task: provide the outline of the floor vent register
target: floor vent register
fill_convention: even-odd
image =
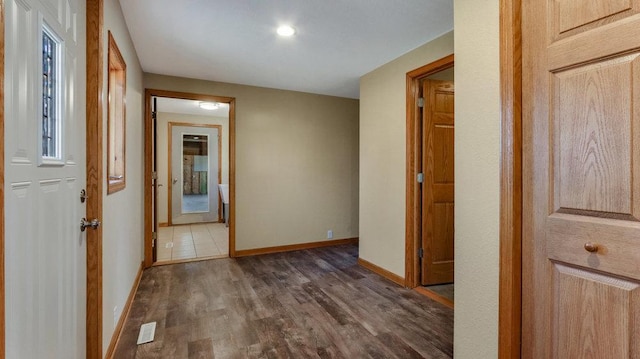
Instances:
[[[138,345],[148,343],[153,341],[154,339],[156,326],[156,322],[149,322],[151,323],[146,323],[141,326],[137,342]]]

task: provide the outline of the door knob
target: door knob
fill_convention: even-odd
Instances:
[[[598,245],[594,244],[590,242],[587,242],[586,244],[585,242],[584,249],[587,251],[591,253],[594,253],[598,251]]]
[[[86,218],[82,218],[80,224],[81,231],[85,231],[87,227],[90,227],[94,229],[97,229],[100,225],[101,224],[99,220],[98,219],[94,219],[90,221],[89,222]]]
[[[178,180],[177,178],[173,178],[173,179],[172,183],[175,184],[179,181]]]

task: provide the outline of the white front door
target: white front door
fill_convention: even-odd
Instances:
[[[6,264],[6,358],[84,358],[86,350],[86,245],[84,233],[80,231],[79,223],[85,212],[85,205],[80,202],[80,193],[85,185],[86,170],[85,153],[85,88],[86,84],[85,45],[85,2],[77,0],[6,0],[5,57],[5,186],[6,230],[5,235]]]
[[[171,171],[172,175],[171,188],[172,201],[171,202],[172,224],[181,224],[219,221],[219,193],[218,186],[220,173],[219,169],[220,157],[220,128],[215,125],[179,126],[171,125]]]

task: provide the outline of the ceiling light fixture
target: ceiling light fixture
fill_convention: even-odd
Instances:
[[[287,37],[289,37],[295,34],[295,32],[296,32],[294,28],[288,25],[283,25],[279,27],[278,26],[277,32],[280,36]]]
[[[200,102],[199,105],[200,108],[207,110],[214,110],[219,108],[219,104],[218,103],[208,102]]]

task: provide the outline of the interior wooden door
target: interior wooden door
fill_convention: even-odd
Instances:
[[[423,115],[423,164],[424,174],[422,219],[423,223],[422,240],[423,255],[421,280],[423,285],[450,283],[454,281],[454,83],[450,81],[424,80],[423,85],[424,106]]]
[[[640,130],[640,0],[530,0],[523,2],[523,302],[522,354],[524,358],[640,358]]]

